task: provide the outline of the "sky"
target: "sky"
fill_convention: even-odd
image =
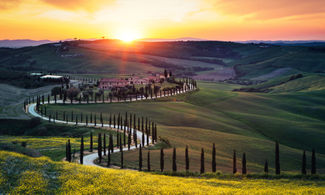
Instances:
[[[192,37],[213,40],[235,41],[256,40],[325,40],[325,0],[310,0],[306,1],[298,0],[196,0],[0,0],[0,39],[7,39],[62,40],[72,38],[84,39],[99,38],[139,39],[144,38],[159,38],[166,39],[186,37]]]

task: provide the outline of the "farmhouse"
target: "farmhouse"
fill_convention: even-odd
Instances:
[[[99,88],[102,89],[110,89],[113,87],[124,87],[128,85],[144,85],[152,83],[159,82],[161,78],[160,74],[155,76],[150,76],[143,78],[136,77],[122,78],[104,78],[99,81]]]

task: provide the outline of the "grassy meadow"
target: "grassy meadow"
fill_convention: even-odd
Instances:
[[[158,175],[152,173],[140,172],[129,170],[124,170],[104,169],[80,165],[74,163],[60,162],[55,162],[46,157],[34,158],[19,154],[10,152],[0,151],[0,191],[5,193],[14,194],[118,194],[254,194],[322,194],[325,190],[325,185],[324,180],[320,178],[316,180],[298,179],[258,179],[250,178],[230,177],[226,179],[220,178],[217,175],[213,176],[197,178],[193,177],[186,178]]]
[[[97,137],[98,133],[112,134],[115,142],[116,140],[116,131],[109,129],[104,129],[87,127],[71,126],[60,124],[55,124],[42,121],[40,124],[30,125],[30,120],[1,119],[0,122],[0,150],[7,150],[25,154],[31,156],[38,156],[42,155],[47,156],[56,161],[61,161],[65,157],[66,143],[70,138],[70,140],[72,151],[78,153],[80,146],[81,136],[84,136],[84,143],[85,151],[89,151],[90,145],[90,132],[93,132],[94,148],[97,148]],[[22,148],[22,144],[26,144],[26,146]]]
[[[159,147],[165,147],[165,166],[167,171],[171,169],[172,146],[177,148],[177,156],[178,170],[183,171],[185,166],[184,154],[185,146],[189,145],[190,155],[190,170],[198,173],[200,166],[200,152],[203,147],[205,151],[206,171],[211,171],[211,151],[212,143],[216,143],[217,153],[217,169],[225,173],[230,173],[232,168],[232,158],[233,150],[237,150],[238,162],[238,171],[242,170],[239,162],[244,151],[247,155],[248,167],[248,172],[262,172],[265,160],[269,161],[271,172],[274,165],[274,143],[277,139],[280,144],[280,155],[281,169],[288,173],[300,171],[302,150],[307,150],[307,167],[310,168],[311,149],[315,147],[317,154],[317,167],[319,172],[325,173],[325,130],[324,118],[325,114],[325,101],[324,91],[320,89],[306,90],[288,90],[281,93],[259,93],[233,92],[232,90],[241,86],[221,83],[211,83],[199,82],[200,91],[157,100],[130,103],[110,104],[74,105],[49,105],[47,110],[70,111],[88,113],[103,113],[105,119],[112,113],[126,112],[138,114],[136,116],[148,116],[158,124],[158,135],[171,143],[169,147],[163,144],[150,148],[152,169],[159,170]],[[137,168],[138,162],[138,151],[124,152],[125,163],[127,167]],[[118,165],[119,161],[119,154],[114,154],[112,161]],[[146,152],[143,152],[145,168]]]

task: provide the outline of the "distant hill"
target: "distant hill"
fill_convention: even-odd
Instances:
[[[258,44],[263,43],[268,44],[279,45],[283,45],[300,46],[325,46],[325,41],[323,40],[303,40],[289,41],[281,40],[275,41],[257,40],[251,40],[247,41],[239,41],[239,43],[253,43]]]
[[[0,47],[14,48],[18,48],[32,46],[36,46],[49,43],[51,43],[54,41],[46,40],[36,40],[38,41],[27,39],[21,39],[17,40],[0,40]]]
[[[194,77],[201,80],[214,81],[218,81],[228,79],[236,80],[235,83],[242,84],[237,80],[250,80],[256,83],[288,75],[303,73],[325,73],[325,45],[310,46],[296,45],[278,45],[262,43],[247,44],[231,42],[213,41],[168,41],[160,42],[144,41],[126,45],[120,41],[103,39],[93,41],[87,40],[69,41],[60,43],[46,44],[33,47],[27,47],[15,49],[7,48],[0,48],[0,69],[6,69],[12,71],[29,71],[56,72],[82,74],[129,74],[151,72],[160,72],[166,69],[173,71],[177,76]]]
[[[169,42],[184,41],[206,41],[208,40],[204,39],[189,37],[181,37],[183,38],[169,39],[142,39],[139,41],[154,42]]]

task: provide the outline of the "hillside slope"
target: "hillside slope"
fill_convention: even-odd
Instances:
[[[84,166],[71,163],[61,162],[54,162],[45,157],[37,158],[33,158],[22,155],[16,153],[0,151],[0,192],[14,194],[54,194],[121,194],[231,194],[235,193],[244,194],[303,194],[312,193],[317,194],[325,191],[325,182],[322,180],[298,180],[282,179],[278,180],[258,179],[238,179],[234,178],[226,179],[183,178],[167,176],[157,175],[149,173],[126,170],[120,170],[106,169]]]

